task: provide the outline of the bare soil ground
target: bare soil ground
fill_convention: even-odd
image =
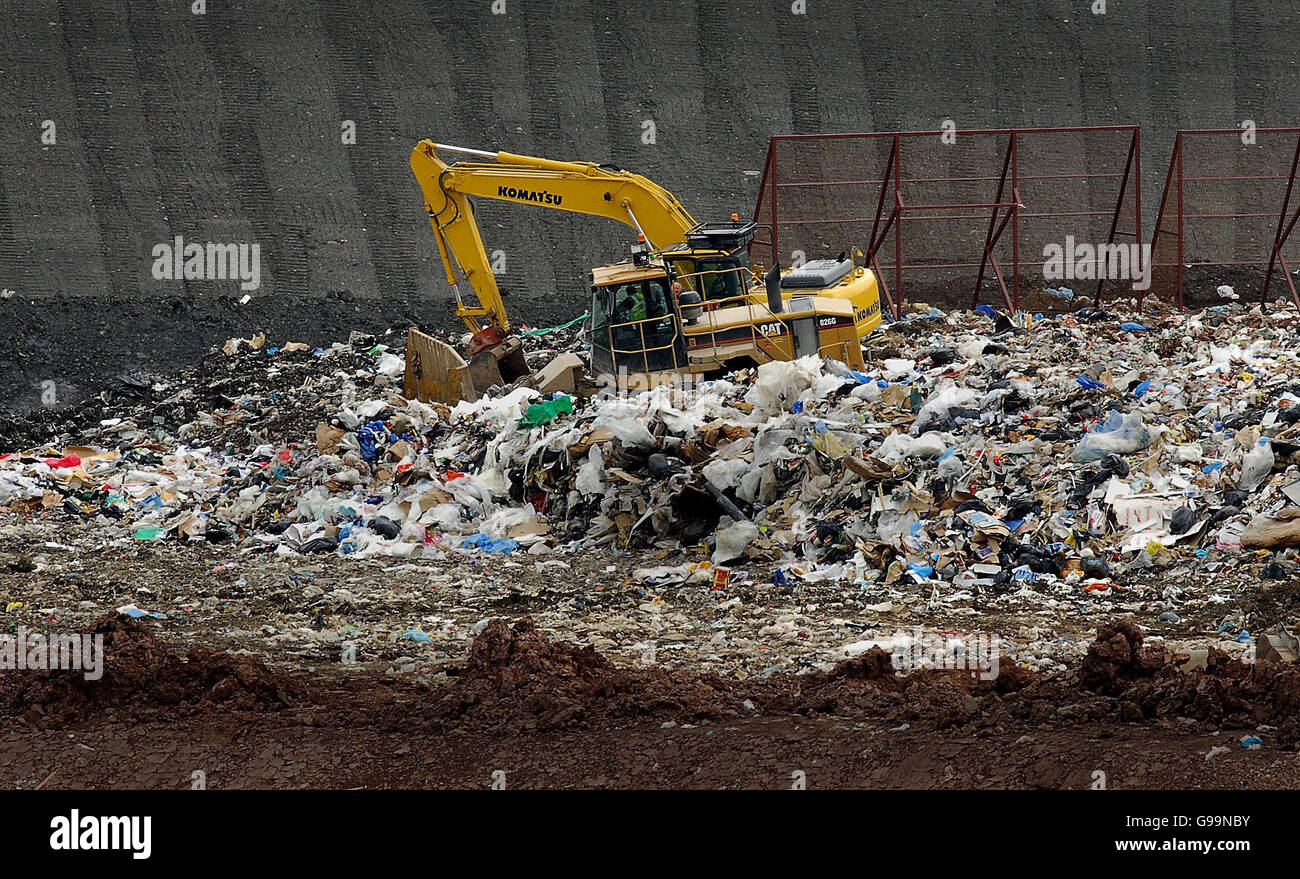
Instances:
[[[457,672],[442,682],[419,682],[360,670],[302,674],[269,667],[256,658],[194,645],[184,648],[159,638],[157,624],[107,614],[92,627],[105,638],[105,676],[91,683],[72,672],[10,672],[0,682],[0,783],[13,788],[189,788],[199,781],[212,788],[479,788],[502,783],[513,788],[852,788],[1287,788],[1300,781],[1294,746],[1300,675],[1291,667],[1241,665],[1215,653],[1206,672],[1179,672],[1162,645],[1146,646],[1136,628],[1123,623],[1102,629],[1078,670],[1045,677],[1013,667],[989,682],[958,672],[921,672],[899,678],[878,649],[822,672],[741,681],[686,669],[633,668],[613,663],[595,650],[553,640],[525,620],[494,620],[477,636]],[[1267,739],[1263,749],[1244,750],[1239,738],[1252,730]]]
[[[466,729],[445,733],[388,730],[377,724],[354,725],[318,718],[207,716],[136,724],[107,721],[69,731],[35,730],[10,721],[0,728],[0,778],[7,787],[58,789],[190,789],[199,771],[210,789],[488,788],[502,771],[508,789],[789,789],[802,771],[807,789],[1085,789],[1096,784],[1101,771],[1110,789],[1294,789],[1300,782],[1300,766],[1293,752],[1243,750],[1231,735],[1192,734],[1176,726],[1088,723],[1062,728],[1028,727],[1009,742],[1004,736],[917,729],[893,731],[882,722],[854,722],[835,717],[764,717],[665,729],[656,723],[499,735]],[[1229,749],[1207,761],[1204,755],[1216,744]],[[370,686],[358,686],[352,697],[375,692]]]

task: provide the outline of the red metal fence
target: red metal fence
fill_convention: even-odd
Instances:
[[[900,317],[911,289],[918,289],[932,303],[976,305],[986,288],[996,291],[1007,308],[1018,311],[1026,287],[1035,292],[1053,284],[1042,277],[1047,245],[1066,246],[1068,238],[1093,245],[1142,242],[1140,126],[1092,127],[778,136],[771,139],[754,216],[767,236],[756,240],[751,250],[756,262],[789,264],[801,252],[809,260],[858,246],[877,274],[886,306]],[[1128,281],[1089,279],[1079,293],[1100,300],[1107,284],[1127,292]]]
[[[1257,285],[1261,303],[1266,301],[1277,273],[1293,301],[1300,307],[1292,266],[1300,267],[1300,237],[1290,237],[1300,215],[1300,194],[1295,188],[1300,152],[1300,128],[1259,128],[1249,132],[1238,129],[1179,130],[1176,137],[1152,240],[1153,289],[1182,307],[1214,303],[1216,282],[1231,281],[1252,291]]]

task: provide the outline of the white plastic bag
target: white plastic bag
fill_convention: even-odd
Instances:
[[[1113,409],[1106,421],[1083,437],[1072,456],[1072,460],[1078,463],[1088,463],[1098,461],[1110,454],[1129,454],[1147,448],[1155,439],[1155,432],[1144,423],[1141,414],[1136,412],[1123,415]]]
[[[744,555],[744,551],[759,535],[759,529],[753,522],[742,521],[720,526],[715,533],[715,548],[712,558],[713,564],[721,564]]]
[[[588,453],[587,459],[579,469],[575,481],[575,487],[583,495],[587,497],[604,493],[605,489],[603,482],[605,471],[602,452],[598,446],[592,446]]]

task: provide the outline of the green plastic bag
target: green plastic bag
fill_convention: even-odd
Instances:
[[[550,423],[559,415],[573,412],[573,402],[571,396],[565,395],[555,399],[531,405],[520,421],[521,425],[528,427],[534,427]]]

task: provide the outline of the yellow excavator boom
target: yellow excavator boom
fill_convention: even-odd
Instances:
[[[509,319],[468,198],[472,196],[534,205],[613,219],[627,224],[641,234],[652,248],[659,249],[685,241],[687,231],[697,223],[671,192],[641,175],[597,163],[559,161],[510,153],[467,149],[421,140],[411,154],[411,166],[420,185],[447,279],[457,298],[457,314],[475,334],[491,328],[509,332]],[[481,161],[459,161],[449,165],[440,158],[438,151],[461,154]],[[477,304],[465,304],[459,285],[463,279],[477,296]]]

